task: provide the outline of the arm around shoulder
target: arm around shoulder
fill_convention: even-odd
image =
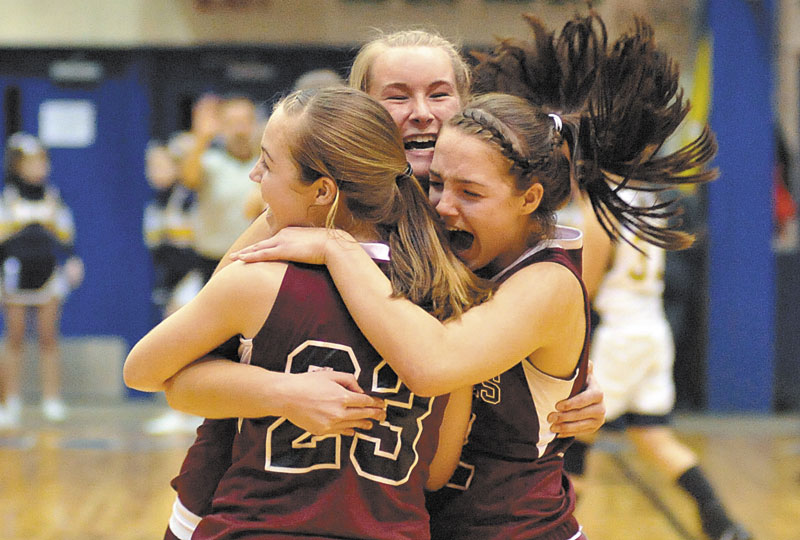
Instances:
[[[408,300],[392,297],[390,283],[364,252],[330,243],[334,248],[325,253],[326,263],[349,310],[365,335],[411,390],[422,396],[439,395],[486,380],[503,372],[541,348],[549,346],[562,336],[560,326],[566,318],[575,319],[583,314],[583,297],[579,283],[568,269],[555,263],[534,264],[517,272],[500,286],[492,299],[469,310],[460,317],[443,323]],[[564,308],[565,294],[569,294],[569,304],[575,304],[575,309],[568,312]]]
[[[333,234],[325,229],[287,228],[272,237],[240,252],[236,257],[247,261],[270,260],[290,260],[314,264],[326,264],[349,311],[366,337],[412,391],[421,396],[439,395],[486,380],[508,369],[537,350],[552,343],[562,335],[558,330],[565,317],[583,318],[583,297],[580,285],[569,269],[554,263],[535,264],[520,270],[500,286],[492,299],[469,310],[459,318],[443,323],[409,300],[393,296],[391,282],[365,251],[346,233]],[[571,295],[567,301],[576,305],[568,314],[564,308],[565,290]]]

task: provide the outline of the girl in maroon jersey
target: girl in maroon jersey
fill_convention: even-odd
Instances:
[[[438,35],[423,31],[413,30],[384,35],[365,45],[355,59],[350,78],[350,85],[366,91],[380,102],[390,113],[401,131],[408,160],[419,180],[427,182],[427,173],[433,153],[433,143],[443,122],[459,110],[468,97],[471,83],[471,71],[454,44]],[[178,493],[171,522],[195,522],[210,509],[210,502],[218,481],[230,464],[230,444],[236,423],[223,420],[207,420],[199,429],[196,441],[189,450],[178,475],[171,483]],[[602,392],[590,385],[588,389],[562,404],[564,408],[547,419],[554,423],[553,430],[565,435],[593,432],[603,423]],[[321,433],[342,428],[335,418],[346,411],[353,418],[357,410],[344,400],[327,399],[327,411],[316,410],[316,429]],[[258,219],[235,245],[241,247],[272,234],[266,220]],[[309,395],[322,396],[321,389],[315,392],[309,389]],[[342,389],[331,396],[349,395]],[[235,357],[236,348],[234,343],[229,357]],[[350,395],[354,402],[362,396]],[[181,406],[174,398],[172,406]]]
[[[380,102],[390,113],[401,131],[407,159],[420,183],[427,187],[429,167],[434,154],[434,143],[443,124],[463,107],[470,95],[473,75],[469,66],[460,54],[456,45],[436,33],[420,30],[404,30],[380,36],[363,46],[354,60],[349,79],[349,85],[364,91]],[[605,420],[602,393],[590,377],[590,385],[588,389],[559,405],[558,410],[548,419],[554,431],[564,436],[595,432]],[[231,246],[230,253],[273,235],[264,220],[258,220]],[[228,264],[225,258],[220,266]]]
[[[349,316],[324,269],[281,263],[249,264],[233,264],[216,274],[195,299],[158,325],[133,347],[124,366],[125,383],[140,390],[162,390],[171,384],[185,384],[186,377],[167,384],[167,378],[228,339],[240,335],[252,341],[252,353],[239,364],[210,361],[186,371],[193,389],[186,400],[203,415],[245,416],[235,431],[229,469],[219,480],[211,509],[192,533],[192,524],[172,530],[177,535],[199,538],[279,538],[297,535],[345,538],[423,538],[428,536],[428,520],[424,505],[424,486],[440,476],[442,457],[434,457],[447,398],[414,397],[368,343]],[[292,94],[278,104],[264,131],[260,158],[251,173],[270,209],[265,218],[276,231],[288,226],[336,226],[381,252],[392,252],[386,270],[396,296],[409,299],[441,319],[458,318],[466,308],[490,298],[493,286],[472,275],[443,243],[445,235],[406,161],[398,129],[387,111],[361,91],[344,87]],[[350,400],[350,393],[360,398],[338,425],[321,429],[317,418],[329,401]],[[232,389],[248,408],[233,408],[225,404]],[[254,401],[252,394],[269,387],[269,399]],[[450,425],[467,424],[464,415]],[[459,396],[469,403],[468,389]]]
[[[705,182],[716,174],[702,169],[715,153],[715,143],[708,130],[688,146],[668,156],[653,156],[689,110],[677,88],[677,70],[654,45],[651,29],[643,22],[607,50],[602,22],[592,17],[568,23],[557,39],[532,17],[530,21],[538,39],[528,43],[506,42],[479,66],[479,83],[525,95],[525,99],[494,94],[476,98],[441,129],[430,169],[431,198],[450,232],[452,245],[470,268],[501,283],[493,299],[466,312],[458,321],[439,322],[406,301],[392,298],[385,278],[363,253],[325,231],[286,229],[238,255],[242,260],[287,259],[326,264],[353,317],[371,341],[412,389],[424,395],[452,385],[475,384],[474,421],[463,451],[461,467],[431,503],[432,534],[436,538],[531,538],[562,540],[583,536],[572,514],[574,495],[563,470],[563,451],[569,442],[558,441],[545,420],[556,402],[579,389],[586,371],[587,299],[575,266],[558,246],[568,247],[553,226],[553,212],[569,198],[572,178],[587,193],[607,231],[613,235],[623,226],[651,243],[670,248],[686,247],[692,238],[655,220],[670,215],[669,207],[632,207],[616,194],[616,185],[654,191],[685,182]]]

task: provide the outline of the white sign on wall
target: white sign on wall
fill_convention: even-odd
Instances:
[[[97,129],[96,109],[93,102],[86,100],[75,100],[59,99],[46,101],[40,105],[38,134],[44,145],[50,148],[83,148],[92,145],[95,140]]]

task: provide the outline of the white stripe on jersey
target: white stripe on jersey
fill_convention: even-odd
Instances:
[[[172,509],[172,513],[169,519],[169,528],[176,537],[181,540],[190,540],[194,531],[200,522],[202,518],[189,510],[181,503],[180,499],[176,496]]]
[[[560,401],[569,397],[579,370],[575,371],[574,375],[569,379],[562,379],[545,374],[534,366],[527,358],[522,364],[526,379],[538,418],[539,426],[539,432],[537,446],[538,458],[543,455],[547,447],[555,438],[556,434],[550,430],[550,423],[546,420],[549,414],[556,411],[555,404]]]
[[[568,539],[566,540],[576,540],[581,537],[582,533],[583,527],[579,525],[579,528],[577,533]]]
[[[374,242],[368,243],[360,243],[360,245],[372,259],[388,262],[390,259],[390,250],[388,245],[386,244]]]
[[[579,229],[558,225],[555,229],[555,234],[553,238],[540,242],[535,246],[528,249],[513,262],[490,279],[493,281],[497,281],[510,270],[516,266],[519,262],[540,251],[547,248],[561,248],[567,250],[581,249],[583,245],[583,233]]]

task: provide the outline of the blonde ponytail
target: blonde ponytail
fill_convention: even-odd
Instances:
[[[293,93],[277,105],[287,114],[298,118],[289,150],[300,171],[301,180],[310,183],[324,175],[338,183],[338,210],[332,209],[328,224],[335,222],[338,214],[347,214],[350,219],[337,222],[342,228],[372,226],[391,248],[390,277],[395,295],[405,297],[424,308],[441,320],[458,316],[471,306],[485,301],[492,295],[493,286],[473,275],[449,248],[444,231],[420,184],[413,176],[407,163],[399,129],[385,108],[362,91],[342,87]]]

